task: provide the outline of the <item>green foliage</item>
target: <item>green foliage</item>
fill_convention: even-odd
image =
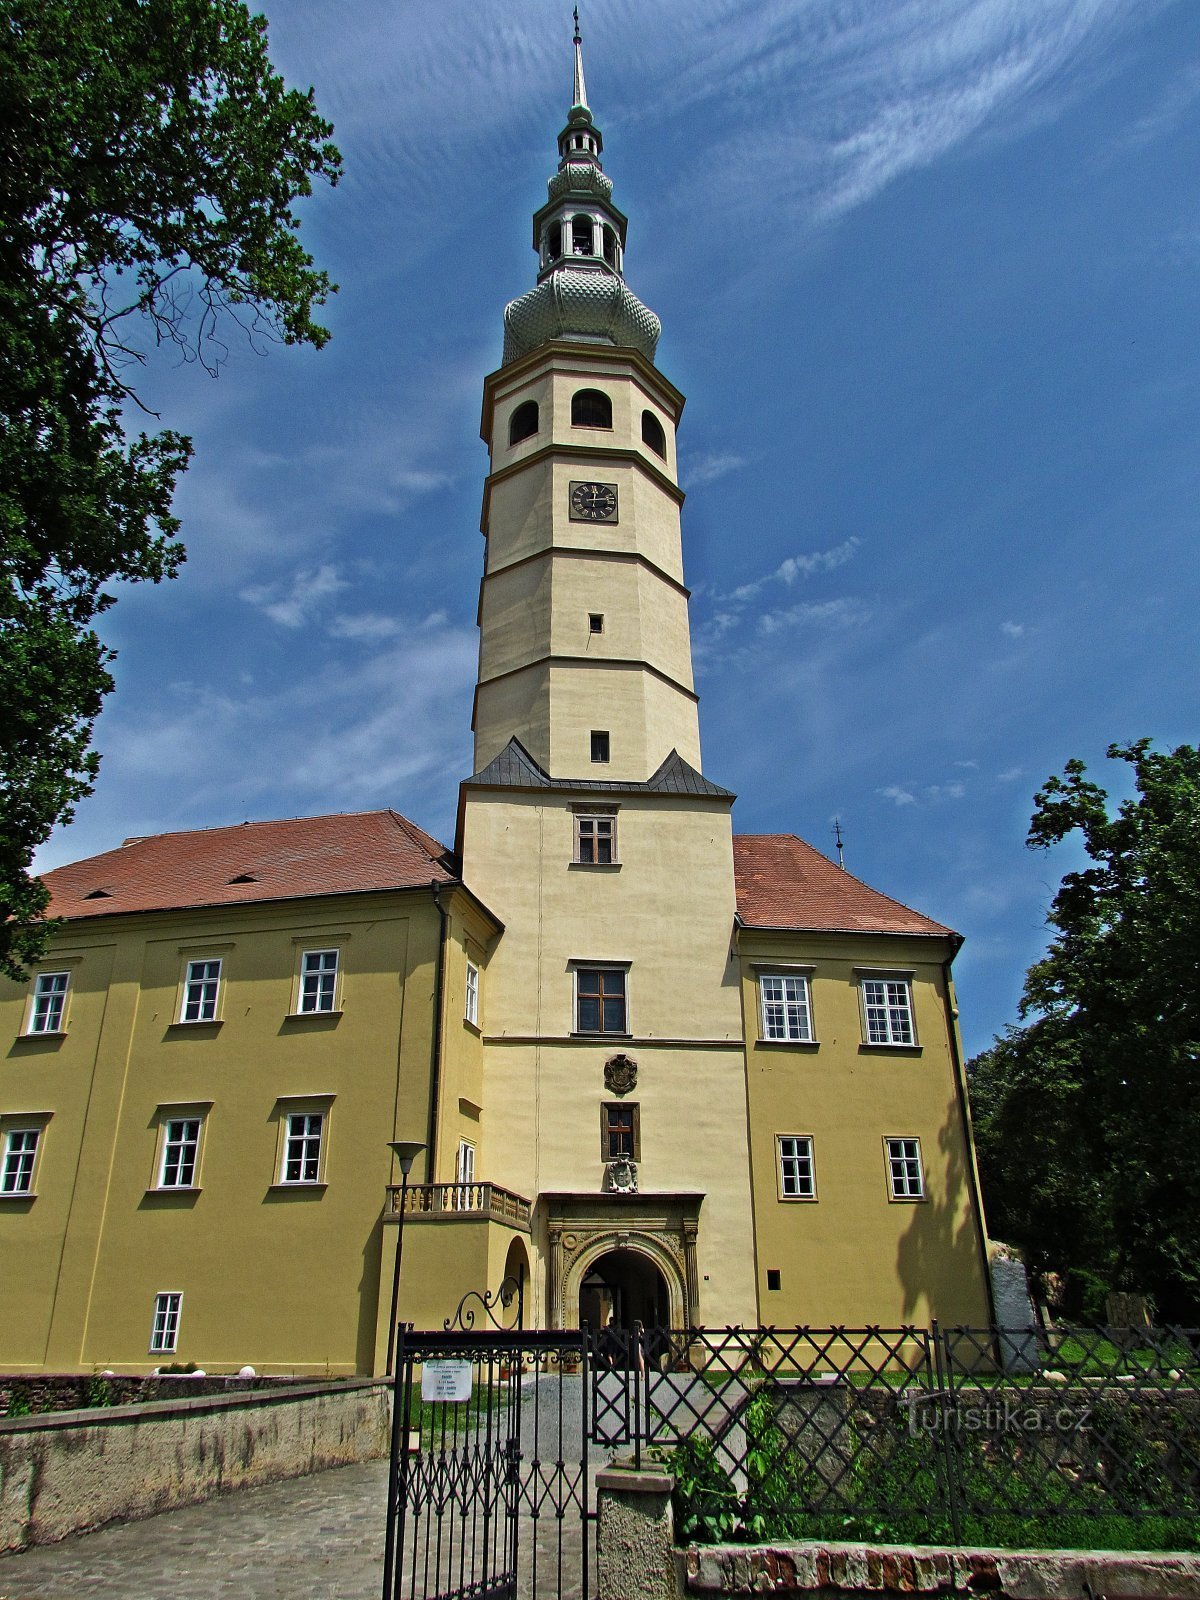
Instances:
[[[1078,835],[1089,864],[1065,875],[1047,918],[1054,935],[1045,956],[1027,973],[1019,1026],[1011,1028],[969,1066],[977,1143],[991,1231],[1022,1245],[1035,1272],[1069,1274],[1072,1293],[1067,1309],[1103,1319],[1105,1294],[1113,1288],[1149,1294],[1167,1322],[1200,1318],[1200,958],[1200,751],[1185,745],[1161,754],[1143,740],[1107,752],[1131,767],[1135,794],[1114,807],[1080,761],[1072,761],[1037,794],[1028,843],[1042,849]]]
[[[139,405],[134,380],[149,344],[169,342],[184,357],[216,371],[231,323],[260,338],[322,345],[329,334],[312,316],[332,288],[296,238],[295,200],[310,193],[313,175],[337,181],[341,160],[309,94],[286,88],[267,60],[266,26],[238,0],[9,0],[0,29],[0,477],[0,812],[0,969],[18,978],[46,944],[46,891],[29,873],[33,852],[94,785],[99,757],[90,748],[93,723],[112,684],[109,652],[90,625],[113,601],[107,585],[172,577],[184,556],[171,506],[176,480],[190,460],[191,442],[171,430],[127,436],[122,411]]]
[[[20,1382],[15,1382],[12,1386],[5,1415],[11,1418],[27,1416],[33,1414],[33,1408],[28,1387]]]
[[[104,1408],[115,1404],[113,1388],[107,1379],[98,1374],[92,1374],[86,1380],[83,1387],[83,1408]]]
[[[158,1368],[159,1376],[170,1375],[187,1375],[195,1372],[199,1369],[194,1361],[186,1363],[169,1363]]]

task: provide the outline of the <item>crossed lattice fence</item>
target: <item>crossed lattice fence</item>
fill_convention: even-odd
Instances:
[[[666,1464],[675,1475],[678,1532],[685,1539],[867,1538],[894,1541],[1200,1549],[1200,1333],[1182,1329],[1039,1330],[946,1328],[931,1328],[607,1330],[593,1338],[593,1439]]]

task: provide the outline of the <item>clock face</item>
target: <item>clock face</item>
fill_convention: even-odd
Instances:
[[[595,482],[572,482],[570,486],[570,497],[571,519],[576,520],[615,522],[617,518],[617,485]]]

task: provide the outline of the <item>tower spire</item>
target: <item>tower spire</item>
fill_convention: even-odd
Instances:
[[[574,24],[574,97],[572,110],[577,108],[588,109],[582,54],[582,42],[579,25],[579,12],[577,4],[573,10]]]

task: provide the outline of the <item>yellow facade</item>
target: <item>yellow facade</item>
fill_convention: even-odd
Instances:
[[[463,782],[454,856],[391,813],[362,814],[404,871],[361,876],[362,844],[327,846],[354,818],[248,825],[218,871],[203,835],[162,836],[49,875],[63,926],[41,971],[68,975],[61,1025],[36,1031],[33,987],[0,983],[0,1363],[11,1369],[145,1369],[173,1358],[216,1370],[380,1372],[387,1367],[393,1275],[404,1216],[400,1319],[437,1329],[465,1294],[520,1281],[527,1326],[665,1320],[678,1324],[851,1325],[989,1321],[991,1297],[949,967],[957,936],[849,878],[789,834],[735,841],[731,794],[703,775],[682,550],[676,440],[684,399],[652,363],[658,321],[627,293],[612,262],[577,263],[554,284],[562,233],[540,240],[540,287],[509,308],[506,363],[485,381],[482,432],[488,447],[473,776]],[[296,848],[310,875],[278,895],[256,877],[255,842],[312,827]],[[121,875],[151,846],[172,860],[176,895],[123,912]],[[603,184],[566,146],[553,193],[604,209]],[[425,1144],[402,1192],[389,1140]],[[628,344],[598,330],[591,286],[604,292]],[[188,1019],[195,986],[220,966],[210,1015]],[[152,1349],[156,1317],[177,1317],[171,1342]],[[317,1011],[305,1000],[307,982],[328,983]],[[190,867],[207,850],[209,891]],[[323,979],[308,957],[337,952]]]

